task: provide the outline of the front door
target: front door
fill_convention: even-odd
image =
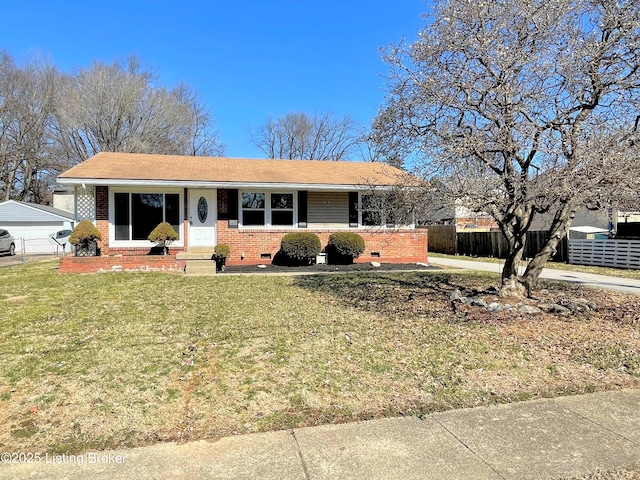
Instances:
[[[205,246],[212,247],[216,245],[216,227],[217,205],[217,191],[214,189],[190,189],[189,194],[189,246],[201,247]]]

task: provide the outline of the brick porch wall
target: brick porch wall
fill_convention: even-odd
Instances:
[[[59,273],[92,273],[102,271],[151,271],[174,272],[180,273],[184,272],[185,260],[176,260],[175,255],[169,255],[165,256],[157,255],[127,255],[123,256],[112,256],[78,257],[69,256],[60,258]]]
[[[427,229],[374,230],[352,229],[351,232],[360,234],[365,242],[365,251],[355,262],[363,262],[376,261],[394,263],[428,262],[427,244]],[[229,229],[226,221],[217,221],[217,243],[230,245],[231,254],[227,261],[228,265],[271,263],[269,258],[261,258],[261,254],[270,254],[272,260],[280,248],[280,243],[283,236],[293,230]],[[299,229],[295,232],[303,231],[315,233],[319,236],[324,249],[330,236],[335,230],[315,229]],[[380,256],[372,256],[372,252],[378,252]]]

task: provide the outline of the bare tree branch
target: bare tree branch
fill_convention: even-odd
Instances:
[[[432,16],[414,44],[390,48],[384,57],[391,67],[386,105],[373,124],[378,141],[401,145],[404,151],[418,156],[420,169],[445,172],[451,197],[463,200],[473,211],[491,211],[509,244],[509,253],[502,275],[503,293],[521,295],[532,290],[543,267],[566,232],[577,209],[584,206],[614,207],[637,197],[640,186],[637,121],[640,102],[640,3],[630,0],[438,0]],[[550,239],[520,277],[515,268],[523,253],[526,233],[536,215],[547,211],[551,216]],[[483,183],[459,181],[469,176],[483,179]]]
[[[279,159],[324,160],[335,161],[347,159],[360,139],[357,123],[348,116],[337,118],[331,111],[323,114],[289,113],[276,119],[270,118],[264,123],[255,128],[248,130],[251,140],[268,158]]]
[[[59,127],[58,140],[70,161],[75,163],[94,155],[100,151],[203,155],[221,155],[224,149],[212,124],[211,115],[194,90],[182,84],[171,90],[154,85],[156,78],[152,71],[141,68],[139,60],[133,56],[125,63],[106,64],[98,62],[72,76],[66,77],[58,102],[56,114]]]

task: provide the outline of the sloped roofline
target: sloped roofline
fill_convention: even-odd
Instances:
[[[356,187],[390,187],[402,184],[407,177],[406,173],[387,164],[366,162],[334,162],[299,160],[276,160],[218,157],[204,157],[102,152],[72,168],[58,176],[58,183],[66,185],[78,185],[85,184],[155,186],[236,188],[246,186],[269,188],[326,189],[344,190]]]
[[[37,210],[43,213],[54,216],[60,218],[64,220],[69,220],[73,221],[75,217],[71,213],[58,209],[54,207],[47,206],[26,202],[14,200],[8,200],[0,203],[0,207],[7,204],[14,204],[22,206],[26,208]]]

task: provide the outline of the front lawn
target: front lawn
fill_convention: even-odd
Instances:
[[[59,275],[56,261],[0,269],[2,325],[0,337],[0,450],[68,453],[147,444],[159,441],[209,438],[232,434],[399,415],[418,415],[437,410],[640,385],[640,315],[637,297],[548,283],[545,295],[559,299],[587,296],[596,302],[597,310],[567,317],[545,314],[529,316],[505,312],[491,314],[479,308],[453,311],[448,298],[455,289],[483,288],[498,281],[492,274],[442,271],[380,273],[373,272],[310,276],[238,276],[194,277],[155,273],[112,273],[85,275]]]

